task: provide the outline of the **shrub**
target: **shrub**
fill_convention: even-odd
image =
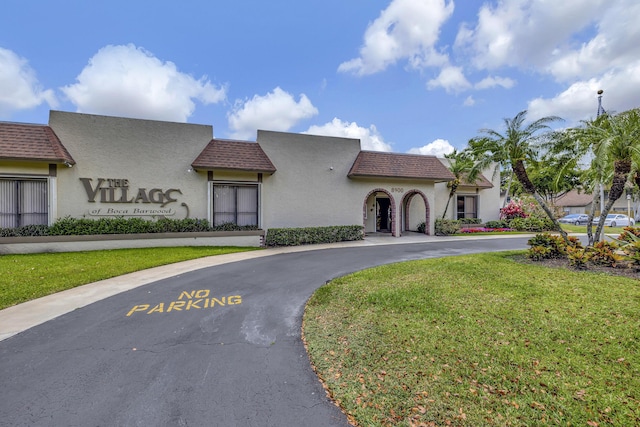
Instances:
[[[161,233],[174,232],[199,232],[222,231],[256,230],[257,226],[240,226],[230,223],[212,227],[208,221],[203,219],[169,219],[165,218],[155,221],[145,220],[141,218],[107,218],[93,219],[65,217],[60,219],[50,226],[42,225],[8,229],[0,229],[0,237],[27,236],[37,236],[50,235],[54,236],[67,235],[92,235],[115,234]]]
[[[525,211],[524,206],[522,201],[516,200],[511,200],[505,207],[500,209],[500,219],[507,220],[511,220],[515,218],[527,218],[529,215]]]
[[[435,224],[435,235],[449,235],[457,233],[460,229],[460,220],[436,219]]]
[[[633,242],[639,239],[640,237],[640,228],[632,227],[624,227],[622,233],[618,236],[617,240],[627,242]]]
[[[465,224],[474,225],[482,224],[482,219],[478,218],[464,218],[458,220],[461,224]]]
[[[417,227],[417,231],[424,234],[426,230],[426,224],[425,222],[421,222]]]
[[[470,227],[466,228],[461,228],[458,233],[463,234],[479,233],[486,232],[502,232],[513,231],[512,229],[508,228],[498,228],[478,227]]]
[[[576,246],[572,247],[568,247],[566,248],[568,260],[570,266],[580,270],[585,269],[590,259],[589,251],[580,246]]]
[[[509,223],[508,221],[504,220],[499,220],[495,221],[488,221],[485,223],[485,227],[491,229],[503,229],[510,228]]]
[[[551,258],[561,258],[565,256],[567,252],[566,249],[566,245],[563,239],[559,236],[543,233],[535,236],[528,240],[528,243],[531,247],[528,253],[529,257],[536,260]]]
[[[564,240],[560,238],[560,239],[567,248],[582,249],[583,247],[580,241],[580,239],[574,236],[568,236],[567,239],[569,243],[568,246],[564,241]]]
[[[533,246],[527,250],[527,256],[531,259],[535,261],[539,261],[550,258],[549,253],[551,252],[550,248],[543,246]]]
[[[635,268],[636,270],[640,269],[640,229],[632,227],[625,227],[623,232],[614,240],[617,244],[619,249],[625,254],[625,258],[628,262],[630,267]]]
[[[349,226],[337,226],[317,227],[295,228],[272,228],[268,230],[265,242],[266,246],[294,246],[308,244],[330,243],[344,241],[362,240],[364,237],[364,227],[359,225],[353,225]]]
[[[589,260],[592,264],[613,267],[615,267],[618,262],[622,261],[624,257],[616,253],[618,246],[616,243],[612,242],[601,241],[595,243],[589,250]]]
[[[35,236],[44,236],[48,235],[49,226],[44,225],[30,225],[16,228],[0,228],[0,237],[12,237]]]
[[[553,222],[547,218],[540,218],[531,216],[526,218],[515,218],[509,221],[509,227],[518,231],[540,232],[553,230],[554,226]]]

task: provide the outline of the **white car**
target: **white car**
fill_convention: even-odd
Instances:
[[[617,227],[625,227],[634,225],[634,220],[623,214],[608,214],[604,221],[604,226]]]

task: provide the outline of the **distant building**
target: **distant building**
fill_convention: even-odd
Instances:
[[[578,213],[590,213],[594,198],[594,194],[588,194],[574,190],[573,190],[558,198],[555,205],[562,210],[565,214]],[[638,218],[638,199],[634,196],[628,196],[625,194],[616,201],[612,206],[611,213],[616,212],[626,214],[630,213],[632,218]],[[605,204],[608,196],[608,192],[606,189],[604,192]],[[595,215],[599,215],[600,210],[597,210]]]
[[[582,192],[578,192],[577,190],[572,190],[557,199],[555,205],[562,210],[563,214],[588,213],[590,212],[593,199],[593,195]]]
[[[259,130],[256,142],[214,139],[212,126],[102,116],[56,111],[51,111],[48,125],[0,122],[0,227],[9,228],[33,224],[51,224],[60,218],[142,217],[146,219],[191,217],[206,219],[216,226],[225,223],[256,226],[263,229],[278,227],[303,227],[362,224],[367,233],[386,232],[399,237],[404,231],[415,231],[423,221],[427,224],[426,233],[433,234],[435,218],[441,217],[449,195],[447,182],[453,179],[445,160],[431,156],[361,151],[360,140]],[[490,220],[499,217],[499,176],[492,181],[483,176],[475,183],[461,186],[447,214],[447,218],[474,217]]]

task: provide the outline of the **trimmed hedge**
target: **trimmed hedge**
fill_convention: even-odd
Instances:
[[[441,236],[455,234],[461,229],[460,220],[440,219],[435,219],[435,235]]]
[[[482,219],[480,218],[463,218],[465,219],[460,219],[458,220],[461,225],[477,225],[482,224]]]
[[[0,228],[0,237],[10,237],[41,236],[45,236],[49,235],[48,231],[49,227],[45,225],[30,225],[26,226],[17,228]]]
[[[509,221],[505,220],[495,220],[493,221],[488,221],[485,223],[485,227],[488,228],[496,229],[503,228],[510,228],[510,226]]]
[[[555,229],[554,223],[550,219],[546,217],[542,218],[532,216],[525,218],[516,218],[509,220],[509,227],[518,231],[537,232],[541,232],[553,230]]]
[[[206,219],[162,219],[155,221],[146,220],[139,218],[111,218],[91,219],[66,217],[56,221],[52,226],[34,225],[16,228],[0,228],[0,237],[47,236],[76,235],[130,234],[151,233],[190,232],[258,230],[256,226],[240,226],[230,223],[212,227]]]
[[[364,227],[359,225],[352,225],[350,226],[336,226],[316,227],[294,228],[272,228],[268,229],[265,243],[268,246],[294,246],[308,244],[333,243],[343,241],[364,240]]]

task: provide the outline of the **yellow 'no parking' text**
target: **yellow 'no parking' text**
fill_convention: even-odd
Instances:
[[[177,311],[186,311],[200,309],[211,309],[218,307],[237,305],[242,304],[242,297],[238,295],[215,297],[210,296],[210,290],[205,289],[203,290],[182,291],[177,300],[166,303],[162,302],[154,305],[148,304],[142,304],[136,305],[125,315],[128,317],[137,312],[149,314],[158,313],[167,313]]]

